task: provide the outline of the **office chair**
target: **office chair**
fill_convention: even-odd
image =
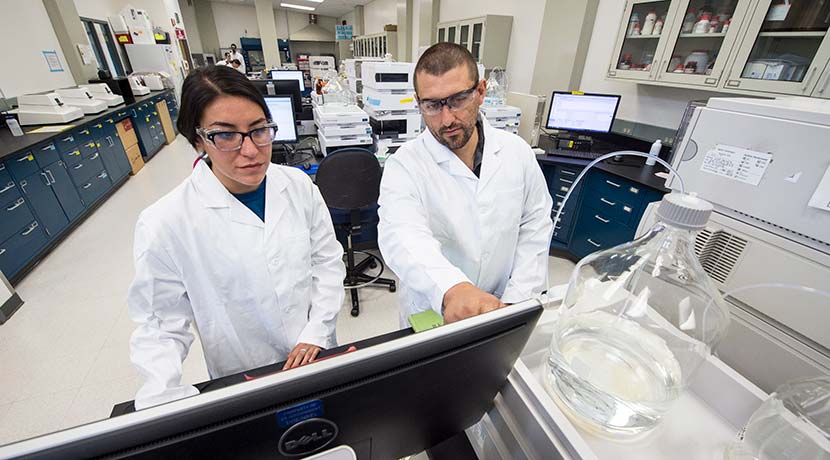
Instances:
[[[357,289],[373,285],[387,286],[390,292],[396,292],[396,280],[381,277],[385,268],[381,258],[367,252],[354,250],[352,237],[361,233],[361,209],[376,203],[379,195],[381,172],[380,164],[374,154],[363,148],[345,148],[328,155],[320,162],[316,176],[316,183],[327,205],[331,208],[349,211],[350,221],[339,226],[346,231],[347,245],[345,253],[347,270],[344,285],[350,292],[352,304],[351,315],[355,317],[359,315],[360,307]],[[376,276],[366,275],[366,270],[381,268]],[[355,264],[355,253],[364,254],[366,258]]]

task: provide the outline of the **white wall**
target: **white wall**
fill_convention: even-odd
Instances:
[[[41,1],[0,0],[0,17],[4,18],[4,25],[0,29],[0,42],[7,44],[4,51],[7,63],[14,62],[14,69],[4,65],[0,75],[0,88],[9,99],[24,94],[44,91],[76,85],[70,72],[45,8]],[[41,51],[52,51],[56,51],[64,70],[63,72],[51,72]]]
[[[621,0],[600,0],[581,83],[580,90],[590,92],[618,94],[622,95],[618,117],[627,120],[674,129],[678,127],[686,106],[690,100],[706,99],[719,94],[705,91],[669,88],[606,80],[605,76],[612,58],[616,39],[625,5]]]
[[[278,38],[286,39],[290,37],[290,34],[298,31],[309,25],[309,18],[307,13],[302,13],[291,11],[277,9],[275,13],[276,26]],[[338,22],[337,18],[326,16],[317,15],[317,25],[322,28],[334,32]]]
[[[383,32],[385,24],[397,24],[397,4],[396,0],[375,0],[364,6],[364,34],[366,35]],[[469,6],[469,1],[467,3]]]
[[[343,20],[347,21],[347,25],[355,25],[355,19],[356,21],[354,10],[352,10],[352,11],[343,16],[339,18],[337,18],[337,24],[340,24],[342,20]]]
[[[228,48],[233,42],[239,46],[240,37],[246,37],[259,38],[260,36],[255,8],[251,6],[234,5],[225,3],[212,2],[212,6],[221,48]]]
[[[443,22],[483,16],[489,14],[513,16],[513,21],[507,65],[507,69],[509,80],[509,91],[529,93],[530,91],[543,19],[543,12],[546,4],[545,0],[441,0],[438,22]],[[614,2],[625,3],[618,0],[608,0]]]

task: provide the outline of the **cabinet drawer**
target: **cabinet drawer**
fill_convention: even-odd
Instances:
[[[20,196],[20,192],[8,171],[5,164],[0,163],[0,203],[5,203],[13,200]]]
[[[79,145],[81,153],[84,158],[88,158],[92,156],[97,153],[97,149],[96,145],[94,141],[90,141]]]
[[[598,171],[590,175],[588,179],[590,193],[594,193],[612,201],[621,201],[635,207],[635,213],[642,202],[643,195],[646,191],[645,187],[637,183]]]
[[[24,198],[19,195],[17,198],[9,202],[0,205],[0,242],[10,237],[16,232],[35,219]]]
[[[100,171],[91,177],[86,181],[78,186],[78,189],[82,199],[87,206],[91,205],[95,202],[111,188],[111,182],[108,173],[105,171]]]
[[[86,125],[85,127],[75,130],[74,133],[78,143],[81,144],[87,143],[92,141],[94,137],[91,129],[92,125]]]
[[[583,205],[594,209],[598,211],[603,215],[613,219],[624,225],[630,226],[634,216],[639,216],[639,207],[628,203],[620,198],[620,194],[616,194],[616,197],[606,197],[604,191],[591,190],[590,192],[586,192],[583,201]]]
[[[70,167],[76,165],[82,161],[83,159],[80,147],[75,147],[71,151],[61,154],[63,160],[67,167]]]
[[[25,152],[27,153],[17,155],[13,157],[5,162],[10,172],[15,178],[20,179],[24,178],[38,171],[41,168],[35,160],[34,155],[30,152]]]
[[[85,159],[77,164],[67,168],[75,184],[80,189],[81,184],[87,182],[93,176],[105,169],[104,166],[99,157],[92,159]]]
[[[73,150],[78,143],[77,137],[72,133],[63,133],[57,138],[55,142],[56,146],[60,152],[68,152]]]
[[[633,239],[634,230],[609,216],[604,215],[590,207],[584,206],[581,210],[574,231],[574,235],[571,241],[571,251],[580,258],[593,252],[609,248]]]
[[[37,221],[32,221],[0,244],[0,268],[7,277],[11,277],[15,274],[30,260],[34,257],[37,253],[47,243],[47,238],[42,228]]]
[[[50,142],[50,143],[36,147],[33,151],[36,161],[41,168],[48,166],[60,160],[60,155],[54,144]]]

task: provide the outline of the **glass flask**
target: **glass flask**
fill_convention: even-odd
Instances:
[[[639,239],[586,256],[577,265],[572,274],[559,319],[554,327],[545,376],[547,388],[558,404],[576,424],[602,435],[617,436],[644,433],[655,426],[672,403],[689,384],[699,366],[706,360],[727,330],[729,319],[728,310],[719,292],[703,269],[694,253],[694,239],[697,232],[704,228],[712,211],[712,204],[691,195],[672,193],[664,196],[657,209],[657,223]]]
[[[751,417],[742,435],[742,439],[731,445],[725,452],[725,458],[732,460],[830,460],[830,377],[826,376],[783,384],[779,387],[759,408]]]

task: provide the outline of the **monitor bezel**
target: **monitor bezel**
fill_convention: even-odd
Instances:
[[[618,94],[590,93],[575,91],[553,91],[550,100],[549,108],[546,119],[545,128],[551,130],[563,131],[575,133],[606,134],[611,133],[618,111],[622,96]],[[576,96],[588,96],[611,97],[617,98],[611,123],[608,130],[598,130],[580,129],[562,128],[550,126],[550,116],[557,93],[558,94]]]
[[[288,79],[282,79],[274,78],[275,74],[274,72],[298,72],[300,77],[299,81],[301,94],[306,91],[304,79],[304,75],[302,70],[278,69],[271,69],[269,73],[270,80],[298,80],[294,78]]]

